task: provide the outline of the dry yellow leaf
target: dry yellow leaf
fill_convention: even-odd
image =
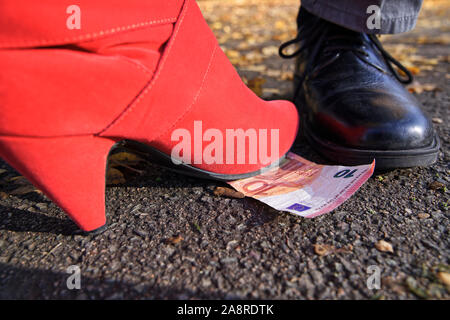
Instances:
[[[439,59],[437,58],[428,58],[420,55],[416,55],[415,54],[405,57],[408,62],[417,65],[417,64],[424,65],[429,65],[434,66],[438,64],[439,63]]]
[[[217,21],[210,25],[212,29],[217,29],[215,30],[222,29],[223,26],[221,22]]]
[[[418,44],[431,44],[446,45],[450,44],[450,36],[446,35],[441,35],[443,36],[434,37],[422,36],[418,37],[416,41],[417,41]]]
[[[120,163],[131,164],[136,164],[141,161],[142,161],[142,159],[136,155],[132,153],[126,152],[118,152],[120,153],[116,153],[110,156],[109,159],[111,162]]]
[[[323,256],[331,254],[344,253],[350,253],[353,249],[353,245],[350,244],[340,248],[337,248],[331,245],[325,244],[316,244],[315,243],[314,248],[315,253],[321,256]]]
[[[450,273],[444,272],[438,272],[437,275],[440,281],[447,286],[450,286]]]
[[[272,36],[271,40],[279,41],[283,42],[293,38],[296,35],[288,32],[285,32],[283,33]]]
[[[420,69],[418,67],[414,66],[411,66],[407,68],[411,73],[411,74],[416,75],[420,73]]]
[[[389,252],[393,253],[394,251],[392,245],[390,243],[383,240],[379,240],[375,245],[376,249],[382,252]]]
[[[281,80],[293,80],[294,77],[292,72],[289,72],[285,71],[281,73]]]
[[[226,54],[229,59],[238,58],[240,56],[240,52],[236,50],[230,49],[229,49],[225,51]]]
[[[426,213],[419,213],[418,216],[419,219],[426,219],[430,217],[430,214]]]
[[[175,236],[177,237],[172,237],[168,238],[165,242],[167,243],[165,244],[170,244],[175,245],[180,242],[184,240],[183,237],[179,236]]]
[[[277,88],[263,88],[264,95],[281,95],[281,90]]]
[[[109,185],[113,185],[122,184],[126,182],[126,181],[122,172],[115,168],[108,168],[108,170],[106,176],[106,184]]]
[[[247,61],[254,63],[258,63],[262,61],[263,60],[263,56],[262,55],[259,51],[255,50],[249,52],[244,56]]]
[[[231,34],[231,38],[235,40],[238,40],[243,39],[244,36],[241,33],[237,32],[232,32]]]
[[[420,94],[425,91],[440,91],[440,88],[437,87],[437,85],[431,83],[421,84],[419,82],[415,81],[414,82],[410,84],[405,88],[407,88],[409,92],[414,93]]]
[[[242,43],[241,41],[237,47],[237,49],[242,50],[247,50],[250,46],[247,42],[243,41]]]
[[[19,187],[10,192],[11,195],[23,195],[34,192],[39,193],[41,193],[41,191],[37,189],[32,185],[31,184],[27,184]]]
[[[13,182],[14,184],[23,185],[27,185],[32,184],[23,176],[17,176],[13,177],[8,180],[9,182]]]
[[[8,170],[3,169],[0,169],[0,174],[2,174],[6,172]]]
[[[267,68],[267,66],[263,65],[251,65],[249,66],[241,69],[247,71],[260,72],[258,73],[266,72]],[[247,84],[248,82],[248,78],[245,82]]]
[[[261,96],[263,92],[262,90],[262,86],[266,81],[265,79],[260,77],[256,77],[248,81],[247,85],[256,95]]]
[[[262,54],[265,56],[277,56],[279,50],[277,46],[268,46],[263,48],[262,49]]]
[[[287,25],[285,21],[281,20],[279,20],[275,22],[275,29],[281,30],[285,30],[287,29]]]
[[[324,256],[334,252],[335,248],[333,246],[325,244],[316,244],[315,243],[314,248],[315,253],[321,256]]]
[[[218,196],[223,196],[233,198],[241,198],[239,199],[245,198],[245,195],[242,193],[230,188],[224,187],[216,187],[215,191],[214,189],[214,194]]]
[[[445,184],[442,183],[438,181],[434,181],[430,183],[429,182],[428,188],[432,190],[440,190],[440,189],[444,190],[445,186],[446,188]]]

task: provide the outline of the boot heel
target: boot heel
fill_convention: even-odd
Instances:
[[[108,153],[115,141],[94,136],[81,136],[50,138],[4,137],[0,138],[0,156],[5,160],[64,210],[71,219],[84,231],[92,231],[106,225],[105,208],[105,173]]]

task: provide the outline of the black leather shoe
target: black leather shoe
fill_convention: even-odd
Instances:
[[[385,51],[376,36],[354,32],[321,19],[301,8],[297,20],[299,31],[296,38],[285,43],[280,48],[280,56],[287,58],[297,56],[294,84],[295,89],[294,100],[301,115],[303,133],[314,149],[327,158],[340,164],[353,165],[369,163],[375,158],[377,169],[419,166],[429,165],[436,162],[439,148],[439,140],[433,129],[430,121],[420,108],[420,103],[403,87],[402,83],[411,83],[412,77],[409,71]],[[285,51],[291,44],[297,44],[297,50],[289,55]],[[403,71],[407,78],[402,78],[394,68],[393,64]]]

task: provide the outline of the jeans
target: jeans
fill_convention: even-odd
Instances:
[[[358,32],[384,34],[389,34],[405,32],[414,28],[423,0],[301,0],[302,7],[311,13],[333,23]],[[379,9],[379,24],[374,27],[374,20],[369,18],[375,13],[373,6],[369,11],[368,8],[375,4]]]

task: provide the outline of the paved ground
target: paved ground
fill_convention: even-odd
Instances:
[[[398,170],[375,175],[352,198],[330,214],[311,220],[302,219],[272,210],[250,199],[228,199],[215,196],[212,191],[219,184],[179,176],[154,167],[138,164],[134,167],[145,170],[140,174],[122,167],[126,183],[107,187],[107,208],[112,226],[99,236],[85,236],[74,234],[76,228],[55,205],[37,192],[28,193],[18,187],[25,182],[4,162],[0,162],[0,190],[0,298],[283,298],[363,299],[450,298],[449,292],[438,278],[449,271],[449,161],[450,157],[449,104],[449,12],[445,1],[430,1],[426,3],[416,30],[410,34],[383,38],[388,47],[414,71],[421,86],[415,86],[412,90],[425,92],[416,94],[434,120],[442,142],[438,163],[432,167]],[[254,90],[265,98],[289,97],[292,61],[284,61],[276,56],[276,45],[293,35],[297,1],[201,1],[201,7],[227,53]],[[382,284],[380,290],[369,290],[366,285],[367,269],[371,264],[381,267]],[[81,290],[66,289],[67,268],[70,264],[81,267]],[[323,161],[299,138],[293,150],[312,160]],[[321,256],[313,249],[317,243],[346,249]],[[381,238],[393,245],[393,253],[379,251],[373,246]],[[184,239],[178,242],[169,239],[178,235]]]

